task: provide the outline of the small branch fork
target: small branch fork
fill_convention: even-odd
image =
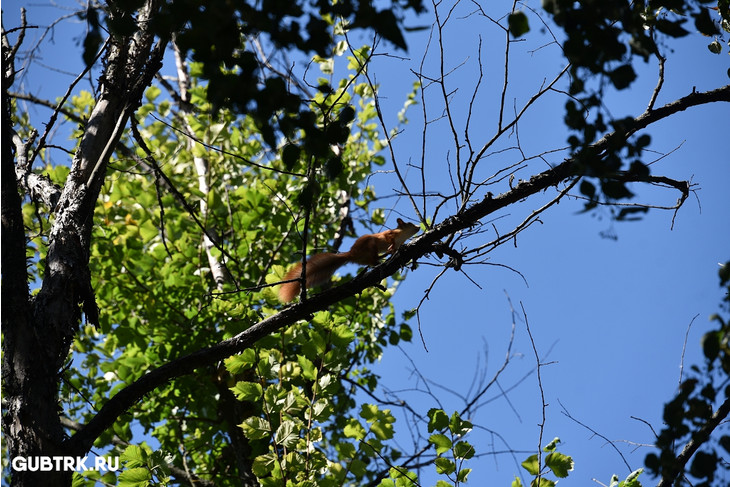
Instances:
[[[493,197],[489,195],[456,215],[450,216],[410,243],[403,246],[391,258],[342,285],[325,291],[306,300],[285,308],[280,312],[261,321],[234,337],[177,359],[149,372],[119,392],[105,403],[96,416],[72,437],[65,441],[65,450],[71,455],[78,455],[89,450],[95,439],[121,415],[145,395],[174,378],[190,374],[196,370],[224,359],[254,345],[258,340],[328,307],[341,300],[376,285],[384,278],[393,274],[410,262],[436,249],[441,240],[471,227],[487,216],[512,204],[566,181],[576,179],[574,161],[570,159],[558,165],[534,176],[528,181],[522,181],[507,192]],[[693,93],[657,109],[647,112],[635,119],[624,134],[610,133],[595,143],[593,148],[599,153],[607,147],[613,137],[630,135],[651,124],[687,108],[717,101],[730,101],[730,85],[713,91],[702,93]],[[675,182],[672,186],[688,188],[686,183]]]

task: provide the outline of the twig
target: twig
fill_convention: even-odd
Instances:
[[[587,425],[583,423],[574,417],[569,413],[567,409],[559,399],[558,401],[562,409],[561,413],[571,420],[589,431],[594,435],[602,439],[614,449],[618,454],[621,458],[623,462],[631,473],[632,469],[622,452],[618,449],[614,442]]]

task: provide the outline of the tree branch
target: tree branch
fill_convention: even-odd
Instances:
[[[691,439],[685,446],[680,454],[676,457],[672,471],[665,471],[657,487],[671,487],[674,482],[683,471],[688,462],[700,447],[707,441],[714,430],[730,413],[730,396],[724,402],[715,412],[711,418],[693,435]]]

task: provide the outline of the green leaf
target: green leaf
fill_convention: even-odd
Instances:
[[[540,470],[540,466],[538,462],[538,458],[537,454],[532,454],[534,455],[529,456],[526,460],[521,463],[522,467],[526,469],[531,475],[538,475]]]
[[[331,57],[326,58],[319,58],[315,60],[319,65],[320,69],[323,74],[330,75],[334,73],[335,60]]]
[[[361,409],[360,416],[364,419],[369,422],[374,421],[377,417],[379,411],[377,406],[373,404],[362,404]]]
[[[458,436],[462,436],[470,431],[473,427],[472,423],[468,421],[461,419],[458,412],[454,412],[450,419],[449,428],[452,433]]]
[[[367,433],[364,427],[360,423],[360,422],[353,418],[351,418],[347,425],[344,427],[343,432],[345,437],[352,438],[358,441],[363,440]]]
[[[436,448],[437,455],[441,455],[446,452],[450,450],[452,446],[451,440],[446,436],[442,434],[434,434],[429,437],[429,443],[433,444]]]
[[[147,454],[145,450],[139,446],[135,445],[130,445],[121,453],[120,460],[128,467],[133,467],[146,466],[147,462]]]
[[[145,92],[145,96],[149,102],[153,102],[161,93],[161,89],[157,86],[150,86]]]
[[[291,420],[285,420],[277,429],[274,438],[277,443],[282,446],[288,448],[295,446],[299,438],[298,433],[298,429],[295,422]]]
[[[332,384],[336,384],[331,374],[322,374],[318,379],[318,383],[319,389],[320,391],[324,391],[328,389],[328,387]]]
[[[346,52],[348,47],[348,44],[346,40],[341,40],[336,43],[334,48],[333,49],[333,55],[336,56],[340,56]]]
[[[306,357],[302,355],[297,355],[297,360],[302,370],[302,376],[309,380],[315,381],[317,378],[317,368],[315,367],[313,362]]]
[[[710,51],[714,54],[720,54],[722,51],[722,45],[719,41],[715,40],[712,42],[707,46]]]
[[[236,375],[250,368],[255,364],[256,356],[255,350],[251,349],[245,349],[241,354],[232,356],[224,360],[225,368],[232,374]]]
[[[441,409],[431,408],[427,414],[429,418],[428,427],[428,432],[440,431],[448,427],[449,423],[449,419],[445,412]]]
[[[268,421],[259,417],[251,417],[246,419],[243,423],[239,424],[247,438],[254,440],[266,438],[271,434],[271,427]]]
[[[385,440],[393,438],[393,428],[392,424],[386,421],[377,421],[371,424],[371,430],[379,440]]]
[[[340,442],[335,446],[341,458],[350,459],[355,458],[356,453],[357,451],[355,447],[352,443]]]
[[[117,485],[120,487],[147,487],[152,479],[152,476],[150,472],[147,468],[139,467],[134,468],[128,468],[121,472],[119,476]]]
[[[444,457],[440,457],[435,459],[436,470],[438,474],[443,474],[448,475],[452,473],[456,470],[456,466],[454,462]]]
[[[252,465],[252,470],[254,474],[258,477],[262,477],[266,476],[273,471],[276,465],[277,459],[276,455],[273,453],[265,453],[267,454],[260,455],[255,458]]]
[[[531,487],[554,487],[557,483],[553,481],[540,476],[539,480],[539,482],[537,478],[532,480],[531,485]]]
[[[400,339],[404,341],[409,342],[412,340],[413,334],[412,328],[408,325],[403,323],[400,327]]]
[[[263,392],[262,386],[257,383],[240,381],[234,387],[230,388],[238,400],[243,401],[255,402],[261,399]]]
[[[455,458],[460,459],[469,459],[473,457],[475,453],[475,449],[472,445],[465,441],[460,441],[455,444],[454,450],[454,454]]]
[[[468,476],[471,472],[473,470],[470,468],[463,468],[458,472],[457,477],[457,481],[461,483],[467,482]]]
[[[148,242],[159,235],[159,231],[152,221],[148,220],[144,220],[139,227],[140,235],[142,238],[144,244]]]
[[[624,481],[618,484],[621,487],[642,487],[642,485],[638,478],[641,474],[643,472],[643,468],[639,468],[628,475]]]
[[[555,451],[548,454],[545,458],[545,465],[550,468],[557,477],[562,478],[567,477],[569,472],[573,470],[574,463],[572,458],[559,452]]]
[[[518,38],[530,31],[529,22],[527,17],[524,12],[520,11],[515,11],[508,16],[508,27],[509,31],[513,37]]]
[[[353,458],[349,463],[348,468],[349,466],[349,471],[353,473],[357,478],[361,478],[367,473],[367,469],[368,465],[363,461],[357,458]]]
[[[557,445],[561,443],[561,441],[559,437],[555,437],[551,442],[546,445],[543,449],[544,452],[550,452],[554,451],[557,447]]]
[[[332,407],[330,407],[330,403],[327,399],[321,398],[315,401],[307,412],[306,420],[312,419],[318,421],[323,421],[327,419],[333,412]]]

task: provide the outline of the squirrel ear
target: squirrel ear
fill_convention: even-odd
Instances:
[[[400,226],[405,225],[405,224],[402,219],[398,218],[397,217],[397,222],[398,226]]]

